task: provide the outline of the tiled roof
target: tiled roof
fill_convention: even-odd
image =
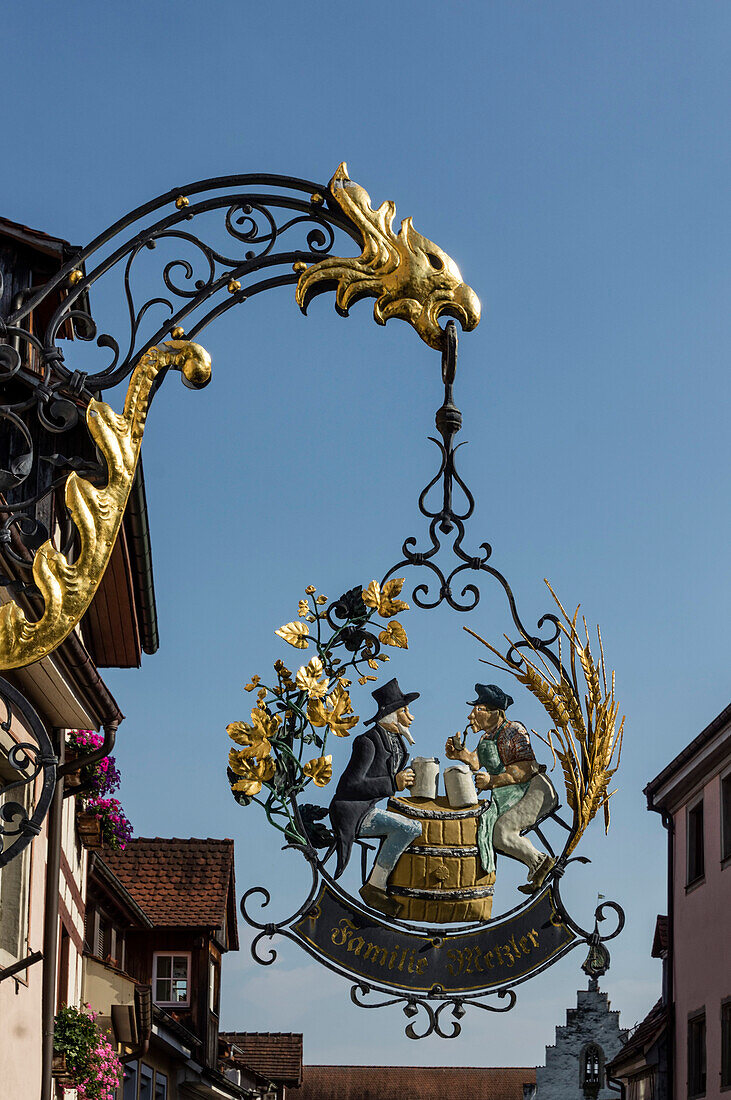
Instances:
[[[66,241],[43,232],[12,221],[0,216],[0,236],[7,237],[17,240],[43,251],[55,255],[63,255],[63,253],[72,251],[70,244]]]
[[[220,1039],[238,1049],[232,1050],[230,1057],[264,1079],[297,1087],[302,1082],[302,1049],[303,1037],[301,1033],[260,1033],[220,1032]]]
[[[668,917],[665,915],[658,915],[656,919],[656,924],[651,953],[653,958],[662,958],[667,954],[669,946],[669,930]]]
[[[523,1085],[535,1085],[536,1077],[535,1067],[488,1067],[482,1068],[432,1067],[356,1066],[304,1066],[302,1090],[297,1094],[297,1100],[403,1100],[408,1097],[417,1097],[421,1100],[441,1100],[445,1098],[477,1100],[523,1100]]]
[[[619,1069],[627,1060],[644,1053],[659,1037],[667,1023],[667,1013],[661,998],[656,1003],[641,1023],[637,1026],[628,1040],[611,1062],[607,1064],[607,1069],[612,1073]]]
[[[122,852],[104,852],[104,862],[157,927],[221,927],[225,919],[230,890],[235,889],[233,880],[234,842],[230,839],[134,838]],[[233,910],[233,927],[228,928],[232,946],[237,946],[234,905]]]

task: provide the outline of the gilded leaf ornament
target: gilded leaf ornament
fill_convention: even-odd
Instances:
[[[26,666],[53,652],[75,628],[88,608],[103,576],[117,538],[138,462],[147,414],[155,380],[162,369],[171,368],[181,371],[184,382],[192,388],[202,388],[210,381],[211,363],[208,353],[197,344],[182,340],[174,340],[148,349],[141,358],[130,379],[123,414],[117,415],[106,403],[91,399],[86,412],[86,423],[91,436],[107,465],[108,477],[106,486],[99,488],[73,471],[68,477],[65,486],[66,507],[79,533],[79,552],[72,564],[48,539],[37,551],[32,570],[34,581],[44,600],[44,614],[35,622],[29,621],[20,606],[13,600],[0,607],[0,669],[6,670]]]
[[[444,333],[437,322],[441,315],[457,318],[465,331],[472,331],[480,321],[481,303],[474,291],[464,283],[458,266],[442,249],[415,230],[410,217],[403,220],[398,233],[394,233],[392,225],[395,215],[395,204],[388,200],[374,211],[368,192],[348,177],[347,164],[341,163],[329,184],[332,199],[359,231],[363,241],[362,254],[355,258],[329,257],[306,268],[297,283],[296,300],[304,312],[314,296],[334,288],[336,292],[336,309],[346,315],[350,306],[364,297],[375,297],[374,318],[381,325],[394,316],[407,321],[430,347],[441,350]]]
[[[229,750],[227,775],[235,800],[244,807],[255,802],[263,808],[268,822],[286,836],[288,843],[307,846],[312,842],[304,812],[317,807],[297,805],[297,798],[310,784],[325,788],[333,776],[333,755],[326,753],[327,738],[347,739],[360,721],[348,690],[353,682],[346,672],[354,672],[360,685],[375,682],[382,663],[390,659],[381,650],[381,644],[407,649],[407,632],[392,616],[409,608],[399,597],[404,579],[395,577],[387,581],[356,585],[327,606],[329,600],[312,585],[305,587],[305,598],[298,600],[298,618],[281,626],[274,634],[296,650],[311,647],[309,660],[292,673],[280,658],[272,662],[275,679],[267,684],[256,674],[243,689],[248,692],[257,689],[257,701],[249,722],[237,721],[227,725],[227,734],[237,747]],[[315,746],[320,754],[309,759],[305,746]],[[359,676],[364,668],[373,671]]]

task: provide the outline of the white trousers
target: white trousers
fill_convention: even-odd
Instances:
[[[539,773],[531,779],[524,795],[515,805],[497,818],[493,833],[493,845],[495,850],[518,860],[527,866],[530,875],[535,872],[544,859],[544,854],[535,847],[527,836],[522,836],[521,832],[531,827],[538,820],[551,811],[557,805],[557,795],[551,782],[543,773]]]

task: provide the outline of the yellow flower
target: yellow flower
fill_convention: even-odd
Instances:
[[[270,757],[255,764],[248,760],[238,760],[234,763],[231,759],[236,754],[235,750],[231,750],[230,756],[230,767],[241,777],[231,786],[234,791],[241,792],[250,797],[256,795],[261,791],[262,783],[269,781],[273,778],[275,771],[275,761]]]
[[[296,674],[295,681],[298,688],[307,693],[310,698],[324,696],[328,687],[328,677],[321,678],[323,671],[323,665],[321,659],[315,655],[306,666],[301,666]]]
[[[374,676],[364,675],[358,678],[358,683],[363,685],[370,681],[372,682],[378,679]]]
[[[305,589],[306,594],[311,595],[315,593],[316,589],[317,588],[313,585],[308,585]]]
[[[316,785],[322,787],[326,786],[330,781],[332,777],[332,755],[322,757],[314,758],[307,763],[303,769],[304,774],[313,779]]]
[[[345,677],[338,677],[338,683],[344,688],[351,686],[352,682],[351,680]]]
[[[280,677],[284,679],[289,678],[291,674],[290,670],[286,668],[285,664],[282,660],[278,660],[274,662],[274,669]]]
[[[275,631],[276,635],[280,636],[284,641],[296,648],[305,649],[308,644],[309,627],[306,623],[292,622],[282,626],[282,627]]]
[[[251,682],[245,685],[244,691],[250,692],[254,690],[260,681],[260,676],[256,675],[258,676],[253,676]]]
[[[320,594],[316,599],[316,603],[322,605],[327,603],[327,598],[324,594]]]
[[[309,615],[310,611],[310,606],[307,600],[301,599],[298,605],[298,616],[301,618],[305,618]]]

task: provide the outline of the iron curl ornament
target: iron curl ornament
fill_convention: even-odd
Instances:
[[[397,234],[393,229],[394,203],[372,209],[368,193],[351,179],[342,163],[327,187],[296,178],[275,175],[218,177],[175,189],[130,212],[78,252],[37,293],[29,292],[7,317],[0,317],[0,381],[5,396],[0,407],[5,439],[0,451],[0,546],[13,565],[11,574],[0,578],[11,597],[0,619],[0,669],[20,668],[53,651],[81,619],[108,563],[134,475],[147,409],[168,368],[195,360],[199,365],[183,378],[197,388],[210,377],[210,363],[200,372],[206,354],[194,340],[211,321],[266,290],[293,284],[303,312],[314,296],[336,289],[336,309],[345,316],[351,304],[365,297],[376,297],[374,315],[379,325],[396,316],[408,322],[431,347],[441,345],[440,315],[456,316],[466,330],[477,326],[481,306],[452,259],[405,220]],[[87,307],[92,286],[121,277],[128,322],[126,337],[98,331]],[[93,374],[69,368],[60,341],[71,334],[111,354],[111,362]],[[152,274],[160,289],[141,297],[135,279],[151,252],[161,256],[160,270]],[[98,396],[130,377],[122,424]],[[40,599],[45,607],[40,623],[30,623],[16,596]],[[361,256],[350,258],[330,255],[342,238],[361,246]],[[80,546],[89,561],[75,570],[70,565]],[[38,317],[56,301],[41,331]],[[130,431],[135,439],[134,457],[124,441]],[[103,443],[93,425],[102,423],[105,430]],[[182,348],[195,349],[187,361]]]
[[[39,833],[54,793],[58,761],[48,732],[41,718],[22,693],[4,679],[0,677],[0,743],[7,768],[0,776],[0,870],[23,852]]]
[[[253,886],[243,897],[240,911],[256,932],[251,949],[255,961],[271,966],[278,954],[264,943],[279,935],[294,941],[322,964],[351,981],[351,1001],[362,1008],[401,1007],[408,1022],[404,1032],[410,1039],[458,1037],[467,1007],[504,1013],[516,1005],[516,988],[582,944],[589,949],[582,969],[594,980],[610,966],[607,942],[619,934],[625,921],[621,907],[613,901],[597,906],[591,932],[571,917],[561,897],[561,879],[571,865],[589,860],[572,854],[591,820],[602,810],[608,830],[611,781],[620,763],[623,722],[619,720],[613,673],[608,676],[600,632],[594,654],[586,622],[568,614],[549,586],[556,609],[540,616],[536,635],[526,629],[507,578],[490,563],[492,550],[486,542],[473,557],[462,548],[475,500],[456,469],[454,438],[462,423],[454,399],[457,341],[453,322],[447,323],[442,364],[445,398],[436,415],[440,467],[419,497],[419,509],[428,522],[428,545],[422,550],[413,535],[404,540],[401,559],[379,580],[356,586],[331,603],[310,584],[298,604],[297,619],[275,630],[281,640],[310,658],[293,672],[277,659],[270,683],[255,675],[245,690],[258,693],[249,721],[230,723],[229,783],[239,804],[259,803],[290,849],[300,852],[313,874],[309,893],[294,915],[267,924],[250,907],[258,897],[264,910],[271,902],[268,889]],[[411,605],[429,611],[443,603],[460,613],[473,612],[480,600],[479,576],[495,579],[504,591],[515,630],[501,650],[467,626],[466,631],[487,648],[498,665],[541,703],[552,726],[543,740],[563,775],[568,816],[556,798],[523,822],[522,835],[535,834],[545,848],[543,871],[521,889],[529,898],[497,917],[492,917],[492,878],[479,845],[481,821],[489,816],[491,803],[399,794],[397,782],[387,806],[389,813],[423,823],[390,872],[385,890],[369,889],[367,837],[388,835],[374,831],[354,835],[361,848],[362,901],[346,891],[331,861],[337,848],[341,799],[367,797],[376,792],[374,773],[361,771],[362,789],[352,795],[357,769],[378,738],[366,732],[356,738],[330,807],[319,805],[301,799],[308,787],[327,788],[337,768],[326,741],[332,733],[334,750],[359,727],[350,692],[355,677],[362,688],[379,679],[384,663],[409,646],[403,621]],[[512,737],[526,745],[526,730],[496,707]],[[535,779],[556,793],[535,763],[522,789],[528,794]],[[409,703],[393,679],[374,698],[397,692],[395,707]],[[451,565],[444,567],[442,538],[452,536]],[[455,592],[453,583],[467,570],[476,575]],[[608,912],[617,918],[611,932],[599,932]],[[456,879],[447,861],[464,858]],[[427,581],[410,578],[412,569],[427,571]],[[489,788],[495,794],[506,765]],[[477,818],[476,838],[464,840]],[[468,760],[474,755],[460,750],[454,758]],[[443,831],[438,846],[433,845],[435,829]],[[455,505],[455,490],[462,492],[463,502]],[[521,760],[535,759],[525,747]],[[407,859],[411,879],[400,868]],[[425,881],[412,878],[414,866]]]

